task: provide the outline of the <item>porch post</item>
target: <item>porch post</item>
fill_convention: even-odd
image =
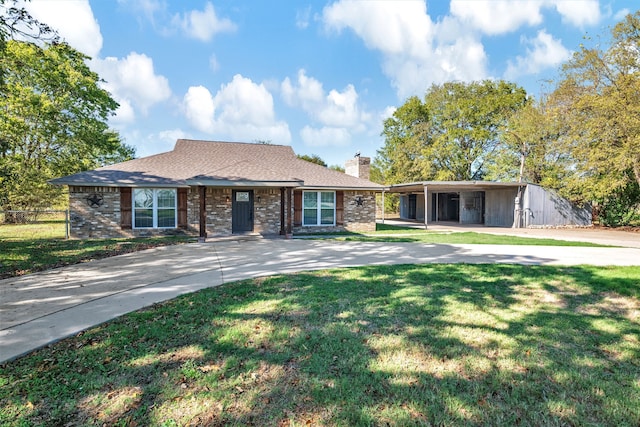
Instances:
[[[293,188],[288,188],[287,191],[287,226],[286,235],[291,237],[292,233],[292,216],[291,212],[292,210]]]
[[[206,229],[206,186],[198,186],[200,203],[199,209],[199,242],[204,242],[207,236]]]
[[[424,224],[426,230],[428,227],[428,212],[429,214],[428,207],[428,189],[426,183],[424,186],[424,212],[425,210],[424,219]]]
[[[382,224],[384,224],[385,218],[385,192],[386,191],[382,190]]]
[[[279,234],[281,235],[285,235],[285,188],[281,186],[280,191],[281,195],[280,193],[281,198],[280,203],[280,230]]]

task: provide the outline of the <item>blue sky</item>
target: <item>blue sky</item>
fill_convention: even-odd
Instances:
[[[431,85],[454,80],[506,79],[518,83],[534,96],[551,87],[545,82],[556,77],[559,67],[583,41],[585,35],[607,39],[610,27],[636,8],[634,0],[519,0],[385,1],[381,0],[293,2],[289,1],[49,0],[33,0],[26,6],[36,18],[53,26],[68,43],[92,58],[89,63],[121,106],[110,122],[140,157],[171,150],[177,138],[248,142],[261,141],[291,145],[297,154],[317,154],[329,164],[342,164],[357,151],[373,158],[384,142],[380,135],[383,121],[412,94],[422,97]]]

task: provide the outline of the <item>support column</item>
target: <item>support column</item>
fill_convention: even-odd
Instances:
[[[385,218],[385,192],[383,189],[382,194],[382,224],[384,224]]]
[[[204,242],[207,236],[206,227],[206,222],[207,218],[206,211],[206,186],[198,186],[200,206],[199,207],[199,242]]]
[[[424,185],[424,225],[426,230],[428,227],[428,217],[429,213],[428,206],[428,190],[427,185]]]
[[[284,187],[283,187],[281,188],[280,189],[280,229],[279,234],[281,235],[285,235],[285,191],[286,191]]]
[[[287,228],[286,232],[287,236],[291,236],[293,232],[292,229],[292,208],[293,192],[293,188],[288,188],[286,192],[287,192],[287,216],[286,214],[287,220]]]

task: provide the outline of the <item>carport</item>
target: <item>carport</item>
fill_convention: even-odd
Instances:
[[[553,192],[534,184],[513,182],[473,181],[424,181],[390,186],[387,192],[400,194],[400,219],[423,221],[426,227],[429,223],[449,223],[482,225],[492,227],[512,227],[516,228],[538,226],[560,226],[575,225],[582,226],[591,225],[591,211],[589,207],[577,207]]]

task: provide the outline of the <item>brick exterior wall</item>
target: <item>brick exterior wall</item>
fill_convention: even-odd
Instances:
[[[280,234],[280,217],[281,201],[279,189],[269,188],[271,189],[260,189],[254,190],[254,232],[266,235]]]
[[[376,199],[375,192],[371,191],[344,191],[344,226],[346,230],[356,232],[370,232],[376,230]],[[362,205],[358,205],[357,200],[358,196],[362,198]]]
[[[121,229],[120,192],[118,187],[91,187],[69,186],[70,233],[70,237],[80,239],[91,239],[129,237],[141,237],[171,235],[197,235],[197,226],[194,230],[191,226],[188,230],[178,229]],[[95,194],[102,197],[102,205],[91,207],[87,199]]]
[[[199,211],[200,201],[197,187],[190,188],[187,197],[187,229],[121,229],[120,196],[119,187],[88,187],[70,186],[69,191],[70,213],[70,237],[82,239],[96,238],[131,237],[184,234],[197,236],[199,232]],[[293,233],[345,231],[365,232],[375,230],[375,191],[344,191],[344,225],[332,227],[294,227]],[[223,236],[232,234],[232,188],[206,188],[207,236]],[[281,207],[280,188],[268,188],[266,189],[254,189],[254,232],[266,235],[275,235],[280,233],[280,211]],[[94,194],[102,196],[101,206],[90,206],[87,198]],[[362,197],[362,206],[357,206],[356,197]],[[293,199],[290,214],[293,218]]]
[[[294,227],[294,234],[336,232],[344,231],[359,232],[370,232],[376,230],[376,201],[375,192],[371,191],[344,191],[344,195],[343,216],[344,222],[342,226],[300,226]],[[357,200],[359,196],[362,201],[362,205],[358,205]]]
[[[131,237],[130,230],[122,230],[120,226],[120,193],[118,188],[104,187],[79,187],[71,186],[69,190],[70,228],[70,237],[82,239],[95,238],[120,237]],[[96,207],[91,207],[86,199],[94,194],[101,196],[103,201],[101,205]]]

